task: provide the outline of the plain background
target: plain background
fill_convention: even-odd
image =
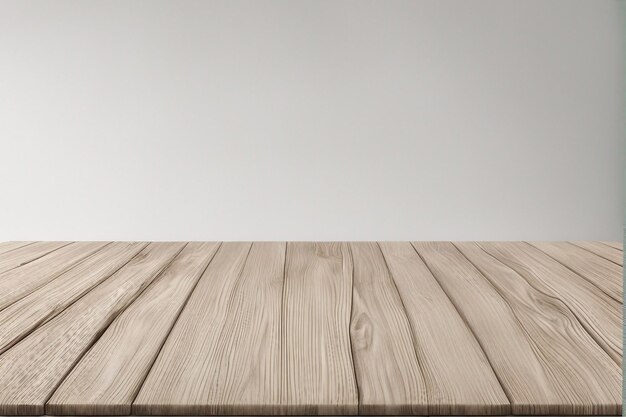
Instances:
[[[617,1],[590,0],[358,1],[2,1],[0,12],[0,240],[374,240],[536,240],[593,239],[620,240],[624,209],[625,107],[623,6]]]

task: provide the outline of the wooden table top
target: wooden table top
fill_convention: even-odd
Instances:
[[[0,243],[0,415],[73,415],[384,414],[398,415],[503,414],[574,414],[619,415],[622,408],[622,288],[623,247],[620,242],[576,242],[12,242]]]

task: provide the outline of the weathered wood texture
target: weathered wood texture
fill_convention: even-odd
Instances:
[[[571,243],[612,262],[621,266],[623,266],[623,251],[613,247],[604,244],[599,242],[589,241],[575,241]]]
[[[59,248],[18,268],[7,271],[0,275],[0,310],[5,308],[14,302],[25,296],[54,279],[89,256],[106,245],[106,243],[98,242],[81,242],[79,243],[73,243]],[[30,245],[25,248],[29,248],[35,245]]]
[[[457,244],[460,252],[450,243],[442,243],[425,251],[437,270],[436,275],[447,289],[448,293],[466,316],[470,325],[474,329],[512,401],[512,411],[517,414],[543,414],[558,415],[581,414],[621,414],[621,369],[589,335],[562,301],[550,297],[534,288],[522,277],[472,243]]]
[[[47,403],[46,412],[52,415],[127,415],[131,413],[131,405],[170,330],[187,299],[218,247],[218,243],[189,243],[153,284],[149,287],[122,313],[113,321],[106,331],[72,371]]]
[[[414,344],[427,386],[429,414],[509,414],[510,404],[500,384],[483,351],[471,331],[447,296],[410,243],[380,242],[381,248],[401,297],[414,335]]]
[[[118,313],[122,311],[158,274],[182,248],[183,244],[153,243],[136,256],[132,261],[110,278],[69,307],[60,314],[37,329],[0,356],[0,415],[24,414],[28,415],[43,414],[45,403],[62,380]]]
[[[28,245],[33,243],[35,242],[21,241],[14,241],[12,242],[1,242],[0,245],[0,254],[2,254]]]
[[[135,401],[133,409],[136,414],[267,414],[280,407],[280,314],[285,248],[285,243],[224,243],[204,274]]]
[[[621,368],[622,360],[622,304],[607,295],[586,279],[580,276],[536,248],[526,243],[508,242],[479,242],[481,247],[501,262],[508,266],[529,282],[535,288],[551,297],[562,301],[574,314],[585,329],[594,339],[616,362]]]
[[[166,243],[128,242],[0,242],[0,415],[282,415],[286,414],[441,415],[619,415],[622,409],[622,244],[598,242],[356,242],[350,243],[292,242]]]
[[[607,241],[603,241],[605,242],[600,242],[606,245],[623,251],[623,243],[621,242]]]
[[[622,267],[599,257],[577,246],[564,242],[530,242],[531,244],[576,273],[586,279],[615,300],[621,303],[623,298],[622,285]]]
[[[427,388],[415,350],[411,328],[400,296],[378,245],[374,243],[354,243],[350,245],[354,262],[354,275],[351,326],[351,338],[355,369],[359,390],[359,414],[395,414],[399,415],[414,414],[428,414]]]
[[[120,243],[112,243],[74,268],[69,270],[13,304],[0,311],[0,354],[6,350],[39,325],[54,317],[79,298],[123,266],[143,248],[146,244]]]
[[[26,264],[58,249],[70,244],[72,242],[35,242],[34,244],[15,247],[11,250],[0,253],[0,274]],[[6,241],[5,245],[11,243]]]
[[[347,243],[333,243],[289,242],[287,252],[283,304],[282,384],[281,397],[288,413],[305,414],[358,414],[358,395],[351,354],[350,331],[353,263]]]

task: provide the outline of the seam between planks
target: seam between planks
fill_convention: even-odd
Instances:
[[[133,408],[136,399],[152,369],[171,333],[174,328],[201,280],[204,274],[211,264],[223,243],[219,241],[218,245],[206,266],[200,273],[196,282],[182,304],[172,324],[168,330],[167,334],[163,339],[159,348],[142,380],[132,398],[130,403],[131,415],[134,413]],[[177,254],[174,259],[179,255]],[[188,243],[184,246],[186,247]]]
[[[44,257],[63,248],[76,243],[77,242],[71,241],[56,248],[39,256],[29,260],[21,263],[17,266],[8,270],[4,271],[3,270],[3,274],[7,272],[18,268],[28,264]],[[24,245],[27,246],[29,245]],[[15,248],[18,249],[20,248]]]
[[[403,311],[405,317],[410,331],[411,332],[412,348],[417,363],[419,367],[418,370],[423,381],[426,383],[427,379],[424,373],[424,368],[416,349],[417,341],[414,328],[412,323],[409,318],[407,310],[402,295],[397,286],[395,279],[386,259],[384,252],[381,247],[379,242],[375,242],[380,252],[390,277],[393,285],[400,301]],[[426,398],[426,406],[428,412],[431,406],[429,398],[429,394],[428,389],[425,390]]]
[[[523,275],[514,270],[517,274],[523,278],[527,283],[537,291],[546,296],[558,301],[564,305],[587,333],[604,352],[619,366],[618,360],[614,359],[610,352],[605,349],[598,339],[594,334],[585,324],[572,309],[566,301],[556,296],[549,294],[532,284],[530,280],[526,279]],[[496,257],[487,251],[479,244],[478,245],[479,248],[488,255],[504,265],[508,266],[501,261]]]
[[[54,314],[51,314],[38,323],[29,331],[24,335],[11,342],[4,350],[0,350],[0,356],[27,337],[36,330],[48,322],[62,313],[84,297],[97,287],[101,285],[136,257],[149,243],[144,243],[140,250],[128,260],[110,274],[105,277],[99,282],[87,289],[78,297],[72,302]],[[74,268],[74,266],[62,273],[59,277]],[[93,253],[95,254],[106,247],[106,246]],[[30,293],[21,298],[25,298]],[[92,256],[90,255],[85,260]],[[55,281],[53,280],[49,282]]]
[[[0,307],[0,312],[26,297],[48,284],[54,281],[64,274],[79,266],[81,264],[104,249],[108,246],[112,244],[112,242],[107,242],[101,247],[97,249],[92,253],[75,263],[69,266],[58,273],[55,277],[48,281],[43,282],[38,286],[33,288],[8,304],[4,307]],[[21,264],[17,267],[7,271],[4,271],[3,274],[9,271],[12,271],[18,268],[23,266],[63,248],[75,243],[77,242],[71,242],[68,244],[60,247],[39,257],[27,262]]]
[[[12,268],[2,271],[2,275],[10,271],[12,271],[33,262],[63,248],[73,244],[77,242],[75,242],[71,241],[64,244],[56,248],[37,257],[21,263],[18,265]],[[12,250],[20,249],[24,247],[19,247],[21,248],[15,248]],[[9,253],[12,251],[9,251],[5,253]],[[35,243],[37,242],[33,242],[31,243]],[[30,245],[26,245],[24,246],[28,246]]]
[[[468,329],[479,346],[496,379],[498,382],[509,403],[509,411],[512,415],[512,402],[510,394],[502,382],[499,376],[495,370],[482,344],[469,324],[465,317],[441,284],[439,280],[412,242],[411,241],[411,246],[416,252],[439,286],[453,306],[465,325]]]
[[[589,253],[598,257],[602,259],[604,259],[620,267],[623,267],[619,263],[615,262],[614,261],[594,252],[593,252],[587,248],[581,246],[574,241],[567,241],[567,243],[571,244],[579,248],[584,250]],[[620,250],[615,248],[609,247],[611,248],[619,251]]]
[[[287,274],[287,258],[289,241],[285,241],[285,252],[283,266],[283,275],[281,291],[281,307],[279,319],[280,319],[280,325],[279,361],[279,396],[278,394],[279,402],[279,406],[286,406],[285,403],[283,388],[284,383],[283,380],[283,376],[285,373],[283,367],[283,353],[285,342],[285,320],[283,320],[284,310],[284,305]]]
[[[509,302],[504,296],[498,287],[495,285],[493,283],[486,273],[467,257],[464,252],[459,249],[453,242],[451,242],[452,246],[459,252],[462,257],[468,261],[484,279],[487,283],[496,293],[504,304],[505,304],[515,320],[515,321],[520,327],[523,332],[531,343],[530,344],[536,354],[540,354],[534,348],[535,343],[523,324],[519,319],[515,311]],[[519,276],[518,273],[507,266],[503,264],[502,265],[513,272]],[[562,303],[564,301],[556,299]]]
[[[538,247],[532,244],[531,242],[523,241],[522,243],[529,245],[535,249],[539,250],[543,254],[544,254],[564,267],[582,278],[601,292],[610,298],[616,301],[621,304],[623,303],[623,300],[620,300],[614,297],[599,287],[592,281],[580,273],[576,271],[567,265],[563,263]],[[605,258],[599,257],[603,260]],[[593,254],[595,256],[599,256],[594,254]]]
[[[358,382],[356,375],[356,371],[354,361],[352,346],[352,340],[351,333],[350,329],[352,321],[353,304],[354,288],[354,259],[352,254],[352,250],[351,246],[349,242],[344,242],[345,246],[347,247],[349,256],[350,256],[351,272],[350,279],[351,277],[351,283],[350,287],[351,291],[350,296],[350,304],[349,319],[347,325],[348,326],[347,330],[348,340],[350,352],[350,363],[351,365],[357,401],[357,415],[360,415],[361,407],[360,392]],[[346,261],[342,259],[342,264]]]
[[[44,403],[44,413],[47,407],[47,402],[58,388],[65,380],[67,376],[93,347],[115,319],[134,303],[142,294],[155,284],[163,273],[180,254],[188,244],[186,242],[182,249],[159,271],[154,276],[149,284],[134,297],[130,300],[128,304],[123,308],[109,321],[104,325],[102,330],[95,333],[94,338],[79,356],[69,369],[67,373],[63,375],[60,382],[54,388]],[[193,294],[204,273],[214,259],[222,244],[220,241],[212,257],[189,293],[182,305],[172,325],[164,338],[158,351],[136,393],[131,402],[131,411],[136,397],[144,383],[146,378],[152,370],[152,366],[160,354],[161,350],[168,339],[180,316],[187,306],[189,300]],[[509,395],[499,378],[497,373],[493,367],[480,341],[476,336],[472,328],[461,313],[448,294],[443,288],[437,277],[433,272],[412,243],[410,244],[416,252],[437,283],[442,289],[469,330],[476,341],[477,341],[509,402],[512,405]],[[285,335],[284,326],[284,305],[286,282],[288,242],[285,242],[285,256],[283,268],[283,276],[281,292],[281,313],[279,317],[280,338],[281,342],[279,346],[279,356],[281,359],[284,348],[284,339]],[[536,288],[524,277],[485,250],[479,245],[477,245],[480,249],[497,262],[512,270],[531,286],[541,293],[562,303],[572,314],[597,344],[597,341],[589,331],[580,321],[579,317],[573,312],[565,301],[559,298],[544,292]],[[87,290],[73,302],[57,313],[47,318],[32,329],[27,335],[46,322],[55,317],[69,307],[81,299],[97,287],[105,282],[114,274],[135,258],[141,251],[141,250],[125,263],[101,281]],[[349,339],[352,365],[357,396],[357,411],[360,416],[361,410],[361,403],[360,392],[354,362],[354,352],[352,348],[352,338],[351,335]],[[455,244],[451,242],[458,252],[472,264],[494,289],[510,309],[511,308],[508,302],[486,274],[471,261]],[[348,330],[350,335],[350,326],[352,319],[354,288],[354,259],[351,245],[347,244],[350,258],[352,259],[351,288],[350,320],[348,322]],[[402,296],[398,290],[395,280],[382,250],[380,250],[380,244],[376,242],[378,247],[381,252],[386,267],[395,288],[398,293],[403,309],[405,316],[407,315],[406,308]],[[99,252],[109,245],[107,242],[104,246],[66,270],[61,275],[71,270]],[[415,336],[413,327],[409,319],[408,322],[414,344],[413,349],[416,358],[420,367],[419,371],[423,376],[423,373],[415,347]],[[282,373],[283,362],[279,360],[281,380],[280,383],[282,387]],[[243,271],[247,262],[247,257],[241,270]],[[247,255],[248,256],[254,243],[252,243]],[[582,275],[572,271],[583,278],[587,279]],[[527,242],[523,242],[531,245],[533,248],[537,247]],[[513,313],[514,316],[519,323],[517,316]],[[67,246],[65,245],[54,250]],[[555,259],[558,263],[562,265],[559,261]],[[142,249],[146,248],[145,244]],[[524,328],[524,333],[527,333]],[[546,254],[553,259],[550,255]],[[282,400],[281,396],[278,397]]]
[[[496,257],[487,251],[477,242],[477,246],[485,253],[499,263],[507,267],[512,270],[521,277],[534,289],[545,296],[557,301],[563,303],[578,320],[578,318],[564,300],[558,297],[548,293],[539,288],[534,285],[529,281],[525,279],[523,275],[519,273],[515,270],[511,268],[505,263],[501,261]]]
[[[618,248],[620,247],[613,246],[609,244],[604,241],[600,241],[598,242],[606,246],[611,248],[616,249],[623,252],[623,249]],[[626,228],[625,229],[626,231]]]
[[[13,251],[17,249],[21,249],[27,246],[31,245],[35,243],[35,241],[30,241],[32,242],[24,242],[24,244],[8,250],[1,252],[1,255],[4,255]]]
[[[285,374],[286,376],[289,368],[287,361],[287,353],[285,348],[286,344],[286,320],[284,319],[285,313],[285,304],[287,284],[288,248],[291,242],[286,242],[285,253],[283,276],[283,282],[281,302],[281,312],[280,316],[281,324],[281,332],[280,369],[280,389],[279,398],[280,406],[288,407],[287,400],[289,397],[289,386],[285,381]]]
[[[357,415],[361,415],[361,392],[359,388],[358,380],[354,363],[354,352],[352,344],[352,339],[351,328],[353,312],[354,292],[354,276],[355,266],[352,248],[350,243],[346,242],[346,244],[350,258],[352,267],[351,270],[351,285],[350,304],[350,308],[348,324],[348,338],[349,342],[351,363],[353,372],[353,376],[357,397]]]
[[[171,260],[158,271],[156,273],[148,285],[132,297],[124,308],[122,308],[107,321],[98,332],[96,332],[86,348],[79,354],[75,360],[48,395],[43,403],[44,409],[44,413],[47,413],[47,404],[50,399],[73,370],[76,366],[93,347],[104,333],[109,327],[111,323],[131,305],[132,305],[137,298],[153,285],[153,284],[172,263],[184,249],[188,245],[188,241],[182,247],[172,258]],[[142,251],[139,251],[131,260],[135,258]],[[103,284],[107,280],[103,280],[98,286]]]
[[[549,367],[545,366],[547,361],[543,352],[540,351],[539,345],[532,336],[531,336],[526,327],[519,318],[515,310],[497,286],[492,281],[487,274],[466,256],[464,252],[459,249],[453,242],[451,242],[452,246],[471,264],[486,281],[488,285],[492,288],[508,308],[513,318],[520,328],[521,332],[525,335],[527,341],[532,351],[540,361],[541,366],[544,371],[554,377],[555,376]],[[497,259],[494,258],[494,260],[513,272],[522,279],[523,279],[520,274]],[[554,297],[550,297],[566,307],[568,311],[572,312],[565,304],[564,301]],[[514,414],[512,408],[510,414]],[[580,323],[574,314],[575,319]],[[477,246],[482,250],[477,244]]]
[[[281,389],[279,397],[279,407],[287,410],[291,405],[300,406],[304,405],[306,407],[313,406],[318,407],[320,403],[304,404],[291,404],[286,402],[290,397],[291,387],[288,383],[289,377],[288,373],[289,367],[289,361],[285,360],[286,350],[286,319],[286,315],[284,305],[286,294],[288,271],[288,246],[294,242],[285,241],[285,255],[283,289],[281,303],[281,362],[280,385]],[[354,268],[352,254],[349,242],[332,242],[345,245],[349,253],[351,264],[352,264],[350,294],[350,307],[348,325],[348,340],[350,352],[349,359],[352,370],[353,378],[357,401],[356,402],[356,413],[351,415],[360,415],[360,393],[357,380],[352,349],[352,343],[350,330],[352,311],[352,302],[354,291],[354,280],[353,282]],[[339,407],[352,407],[352,404],[329,404],[330,406]],[[286,414],[295,415],[300,415],[304,413],[290,412]],[[329,414],[317,411],[318,415],[325,414]],[[342,267],[345,260],[342,258]],[[285,410],[281,413],[275,414],[285,414]],[[314,244],[321,243],[316,241]]]
[[[233,281],[232,290],[228,295],[226,299],[225,307],[226,313],[226,317],[232,316],[233,304],[233,300],[238,292],[240,288],[242,276],[244,271],[251,252],[254,245],[254,242],[251,241],[247,252],[245,258],[239,271],[236,277]],[[224,335],[228,339],[231,335],[237,331],[236,327],[234,326],[230,329],[226,328],[226,326],[222,326],[219,333],[218,337],[218,341],[224,341]],[[216,346],[216,352],[220,353],[224,350],[221,350],[222,347],[219,342]]]

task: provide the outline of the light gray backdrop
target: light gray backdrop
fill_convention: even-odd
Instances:
[[[621,239],[624,193],[625,81],[623,17],[620,2],[595,0],[475,1],[43,1],[0,1],[0,239],[290,240],[519,239]]]

